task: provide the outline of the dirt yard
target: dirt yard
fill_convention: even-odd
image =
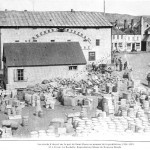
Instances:
[[[144,52],[139,52],[141,53],[130,53],[124,54],[120,54],[118,55],[123,57],[123,59],[127,59],[127,62],[128,60],[130,66],[132,67],[133,71],[132,70],[133,79],[135,80],[139,80],[146,85],[147,85],[146,77],[148,72],[150,72],[150,53],[146,52],[148,53]]]

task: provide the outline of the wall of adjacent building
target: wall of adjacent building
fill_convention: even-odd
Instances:
[[[121,35],[120,34],[118,38],[118,35],[112,35],[112,42],[113,50],[117,50],[117,49],[121,51],[126,51],[131,52],[132,49],[132,44],[135,44],[135,50],[140,51],[141,51],[141,35],[123,35],[121,39]],[[119,46],[119,43],[122,43],[122,47]],[[128,46],[128,42],[129,43],[131,46]],[[117,46],[116,48],[115,43],[118,43],[116,44]]]
[[[7,70],[7,77],[8,77],[7,81],[6,88],[11,90],[14,89],[22,88],[26,88],[26,86],[31,85],[35,85],[33,84],[41,83],[43,80],[48,79],[46,80],[52,79],[57,77],[66,78],[72,78],[79,81],[82,76],[84,71],[85,71],[86,67],[85,65],[78,65],[77,70],[69,70],[69,67],[67,66],[48,66],[30,67],[8,67]],[[17,69],[24,69],[24,81],[17,81]]]
[[[112,44],[113,50],[115,50],[124,51],[125,49],[125,39],[126,39],[125,35],[112,35]],[[122,46],[120,46],[121,43]]]
[[[141,35],[126,35],[125,44],[126,42],[126,48],[125,46],[126,51],[130,52],[132,49],[132,45],[135,44],[135,50],[140,51],[141,51]],[[129,42],[131,46],[128,46],[128,44]]]
[[[3,47],[3,43],[25,42],[32,42],[36,40],[38,41],[36,42],[51,42],[51,40],[55,40],[55,42],[67,42],[68,40],[73,41],[79,42],[83,51],[84,54],[87,61],[88,63],[89,61],[89,52],[95,52],[96,56],[96,61],[98,61],[102,59],[103,58],[107,59],[109,63],[111,59],[111,28],[101,28],[97,29],[91,28],[85,29],[73,28],[69,28],[68,31],[62,32],[58,32],[56,28],[53,28],[54,31],[49,31],[52,29],[48,28],[34,28],[36,29],[30,28],[25,28],[13,29],[7,28],[9,29],[1,29],[1,59],[2,57]],[[100,41],[100,45],[98,46],[96,46],[96,39],[99,39]]]

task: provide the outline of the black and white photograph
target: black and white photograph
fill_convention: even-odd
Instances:
[[[40,150],[59,149],[141,149],[150,150],[150,0],[0,0],[0,144],[4,150],[11,149],[19,150],[24,149]]]

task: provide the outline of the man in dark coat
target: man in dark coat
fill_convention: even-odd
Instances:
[[[124,70],[126,70],[127,66],[127,60],[124,64]]]
[[[148,87],[150,88],[150,73],[147,74]]]
[[[122,71],[122,65],[123,67],[121,57],[118,59],[119,63],[119,71]]]

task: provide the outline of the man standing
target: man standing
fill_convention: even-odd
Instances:
[[[124,70],[126,70],[127,66],[127,60],[124,64]]]
[[[119,64],[119,71],[122,71],[122,63],[121,56],[118,60]]]
[[[150,88],[150,73],[147,74],[148,87]]]

